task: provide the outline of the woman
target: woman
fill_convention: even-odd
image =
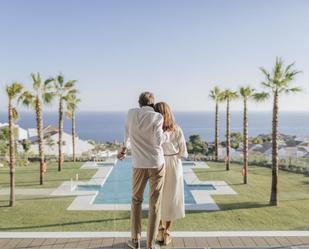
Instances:
[[[164,143],[163,147],[165,158],[165,168],[166,168],[164,184],[162,196],[161,209],[161,218],[157,241],[167,246],[172,241],[170,233],[172,222],[178,219],[185,217],[184,190],[183,172],[181,158],[189,156],[187,154],[186,142],[182,130],[175,122],[170,108],[168,104],[163,102],[160,102],[155,105],[155,110],[163,115],[164,120],[163,125],[163,131],[169,133],[169,141]]]

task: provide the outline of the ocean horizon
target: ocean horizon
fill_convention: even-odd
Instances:
[[[123,141],[124,125],[126,115],[126,111],[78,111],[76,117],[76,124],[77,134],[81,139],[90,140],[94,140],[99,142],[114,141]],[[186,138],[194,134],[198,134],[206,141],[214,141],[214,112],[210,111],[198,111],[194,112],[178,111],[174,113],[176,121],[182,128]],[[288,135],[305,136],[309,136],[309,112],[301,111],[280,111],[279,132]],[[249,136],[255,136],[261,134],[271,134],[271,117],[272,113],[269,111],[253,111],[249,113]],[[33,128],[36,126],[34,113],[28,111],[20,112],[20,118],[17,123],[24,129]],[[231,111],[231,132],[242,132],[242,111]],[[57,126],[58,115],[57,112],[44,112],[44,126],[50,125]],[[219,113],[219,130],[220,138],[224,140],[225,130],[225,112]],[[64,118],[64,131],[70,134],[71,124],[69,119]],[[2,111],[0,114],[0,122],[7,122],[7,113]]]

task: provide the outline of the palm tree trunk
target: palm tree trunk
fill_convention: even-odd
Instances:
[[[277,199],[278,191],[278,176],[279,170],[278,149],[278,128],[279,120],[278,122],[279,110],[279,100],[278,91],[275,91],[274,96],[273,108],[272,127],[272,183],[270,201],[270,205],[278,205],[278,197]]]
[[[76,162],[76,158],[75,143],[76,132],[75,123],[75,112],[76,111],[72,110],[72,138],[73,154],[73,162]]]
[[[62,147],[62,142],[63,124],[63,101],[62,97],[60,97],[59,106],[59,127],[58,136],[59,134],[58,143],[58,147],[59,151],[58,158],[58,171],[61,171],[62,169],[63,158]]]
[[[226,114],[226,170],[229,170],[230,168],[230,109],[229,104],[230,106],[230,101],[231,100],[227,99]]]
[[[218,108],[218,103],[216,100],[215,113],[215,161],[218,161],[218,150],[219,142],[218,127],[218,119],[219,121],[218,112],[219,106]]]
[[[247,184],[248,179],[248,121],[247,104],[247,100],[248,99],[244,98],[244,104],[243,129],[243,178],[244,184]]]
[[[41,102],[39,98],[37,98],[36,101],[36,107],[35,105],[36,113],[37,130],[38,136],[38,142],[40,161],[40,185],[43,185],[44,181],[43,176],[44,176],[45,166],[44,146],[43,128],[43,124],[42,107]]]
[[[9,99],[8,111],[9,131],[9,148],[10,168],[10,204],[9,204],[11,207],[15,206],[15,173],[16,165],[15,144],[14,133],[13,128],[14,130],[13,123],[13,116],[12,101],[13,100]]]

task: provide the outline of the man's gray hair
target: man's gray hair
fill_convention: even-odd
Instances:
[[[155,101],[153,93],[149,92],[145,91],[147,92],[142,92],[139,97],[139,102],[138,100],[140,107],[145,106],[154,106]]]

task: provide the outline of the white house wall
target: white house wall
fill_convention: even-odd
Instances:
[[[80,155],[90,151],[95,147],[89,143],[78,138],[75,139],[76,149],[76,155]],[[72,138],[72,136],[66,133],[63,133],[63,144],[62,149],[64,154],[67,155],[72,155],[73,153]],[[50,137],[53,141],[55,144],[51,147],[46,144],[46,139],[45,141],[45,145],[44,147],[46,156],[47,155],[58,155],[58,143],[57,145],[58,138],[58,134],[55,134]],[[31,147],[30,151],[35,154],[38,154],[38,144],[36,143],[31,145]]]

